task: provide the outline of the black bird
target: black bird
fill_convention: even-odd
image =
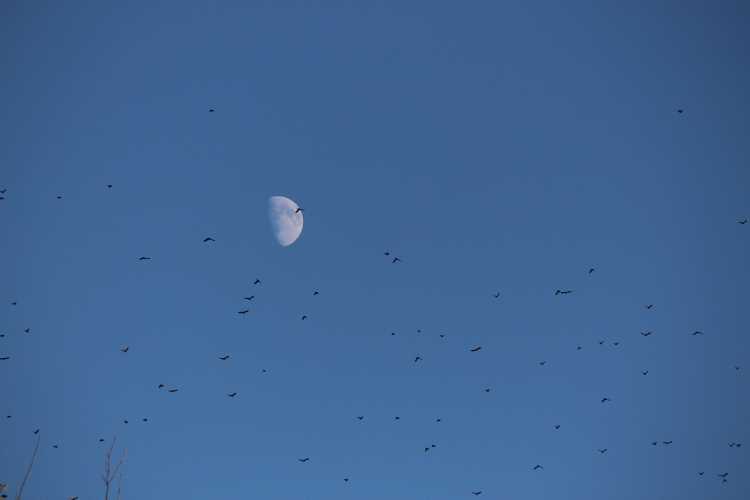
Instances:
[[[0,334],[0,338],[5,338],[5,334]]]
[[[661,442],[665,445],[671,445],[673,441],[669,440],[671,441],[663,441]]]
[[[306,315],[302,315],[301,318],[301,320],[305,320],[309,317]]]
[[[678,114],[680,114],[684,113],[684,109],[678,109],[676,110]]]
[[[128,424],[130,422],[128,420],[124,420],[123,422],[124,424]]]
[[[546,363],[546,361],[540,361],[539,364],[540,366],[544,366]]]
[[[603,397],[601,400],[601,403],[610,402],[611,402],[611,399],[607,397]]]
[[[126,353],[129,351],[129,346],[126,345],[126,346],[121,347],[120,350],[121,352]]]
[[[356,418],[361,421],[364,419],[364,416],[357,416]]]
[[[230,357],[230,355],[222,355],[224,356],[219,356],[218,360],[219,359],[223,361],[225,361],[229,359]]]
[[[99,440],[97,440],[101,443],[103,443],[105,440],[103,438],[99,438]]]
[[[174,393],[178,392],[179,389],[175,388],[171,389],[169,389],[168,392],[170,393]]]
[[[491,388],[488,388],[484,389],[484,392],[488,393],[491,392]]]
[[[470,348],[470,352],[477,352],[481,350],[482,348],[481,346],[477,346],[471,349]],[[442,335],[441,336],[442,338]]]
[[[424,450],[425,453],[429,451],[430,449],[430,447],[425,447]]]
[[[651,331],[643,331],[639,333],[645,337],[652,335],[653,332]]]
[[[555,295],[568,294],[572,293],[574,291],[572,290],[562,290],[558,289],[555,291]]]
[[[500,296],[500,293],[499,291],[493,294],[494,299],[495,297],[497,300]]]
[[[165,384],[159,384],[158,387],[160,389],[164,388],[165,386],[166,388]]]
[[[741,447],[741,443],[735,442],[731,442],[733,443],[729,443],[729,447],[737,447],[737,448]]]
[[[541,470],[545,469],[540,465],[538,464],[533,467],[533,470]]]
[[[304,463],[310,460],[310,458],[308,457],[304,458],[302,458],[298,459],[299,462]]]
[[[384,254],[385,256],[389,256],[391,255],[390,251],[385,251]]]
[[[256,279],[253,283],[255,285],[261,284],[261,280],[260,279]]]
[[[142,256],[137,259],[140,261],[152,260],[151,259],[151,257],[143,256]]]
[[[7,188],[3,188],[5,189],[0,190],[0,194],[5,194],[7,192]]]
[[[14,301],[10,303],[12,304],[11,305],[15,306],[18,304],[16,303],[18,302]]]
[[[658,444],[658,442],[656,441],[654,441],[652,442],[651,443],[652,446],[657,446]]]
[[[8,419],[12,418],[12,415],[6,415],[6,419]]]
[[[214,108],[209,108],[208,112],[212,113],[216,111],[215,110]]]
[[[650,372],[647,370],[645,370],[641,372],[644,376],[648,374]]]
[[[344,480],[343,478],[344,482],[348,482],[349,480],[349,478],[344,478]]]
[[[397,334],[395,332],[391,332],[391,336],[395,336]]]
[[[243,299],[248,301],[252,301],[255,297],[253,294],[252,296],[246,297],[243,298]]]
[[[203,241],[204,243],[209,242],[214,242],[217,241],[213,238],[211,237],[207,237],[203,239]]]
[[[414,363],[416,363],[421,360],[422,360],[421,356],[417,355],[414,360]]]
[[[107,188],[110,189],[114,186],[111,184],[107,184]]]
[[[554,428],[557,430],[559,430],[561,426],[558,424],[553,426],[555,427]]]
[[[578,345],[580,346],[577,346],[577,350],[582,350],[582,346]]]
[[[606,342],[603,340],[600,340],[598,343],[600,344],[598,345],[602,345]]]
[[[35,435],[39,434],[40,430],[41,429],[37,429],[32,433]]]
[[[649,310],[653,308],[653,304],[648,304],[644,306],[645,308]]]
[[[699,477],[700,476],[702,476],[705,474],[703,473],[705,472],[702,471],[698,472]]]
[[[443,420],[441,418],[437,418],[436,421],[438,423],[439,423]]]
[[[439,334],[440,339],[441,338],[445,338],[446,337],[445,334]]]
[[[148,422],[148,418],[144,418],[146,417],[142,418],[142,422]]]
[[[748,218],[744,218],[737,221],[738,224],[742,224],[743,225],[748,223]]]
[[[735,370],[738,371],[739,371],[741,367],[738,365],[734,365]]]
[[[718,474],[717,475],[717,476],[725,479],[728,475],[728,473],[726,472]]]
[[[2,356],[1,358],[0,356],[0,361],[10,360],[10,356]]]
[[[31,329],[30,328],[26,328],[25,327],[24,332],[28,334],[29,333],[31,333]]]
[[[247,309],[243,310],[238,311],[238,314],[242,314],[243,315],[248,313],[250,311]]]
[[[62,196],[59,195],[55,197],[59,200],[62,199]]]
[[[400,417],[399,416],[395,416],[394,419],[396,421],[400,420]]]
[[[589,268],[588,273],[589,275],[593,273],[595,270],[595,268]]]
[[[228,393],[227,396],[231,398],[233,398],[239,393],[235,392],[231,392],[233,393]]]
[[[694,336],[699,335],[703,335],[703,332],[701,331],[695,331],[690,335]]]
[[[482,493],[482,491],[472,491],[472,494],[476,496],[481,495]]]
[[[618,341],[614,341],[616,342],[613,342],[613,346],[617,347],[617,345],[618,347],[620,343]]]
[[[403,261],[398,257],[394,257],[392,260],[392,263],[401,262]]]
[[[318,290],[314,290],[313,292],[313,296],[315,296],[319,295],[319,291]]]
[[[294,213],[297,214],[295,213],[300,213],[304,212],[304,209],[302,207],[298,207],[295,211]]]
[[[597,451],[601,454],[603,454],[607,452],[607,449],[605,448],[603,449],[598,449]]]

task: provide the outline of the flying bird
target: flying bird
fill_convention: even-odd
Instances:
[[[297,207],[294,213],[296,214],[299,213],[303,213],[304,211],[305,210],[301,207]]]
[[[555,295],[560,295],[569,294],[573,292],[573,290],[562,290],[558,289],[555,291]]]
[[[3,361],[11,359],[10,356],[1,356],[0,359],[0,361]]]
[[[651,336],[653,332],[651,331],[643,331],[639,333],[645,337]]]
[[[604,340],[600,340],[598,343],[599,345],[603,345],[605,342]]]
[[[705,472],[702,471],[698,472],[699,477],[700,476],[702,476],[705,474],[703,473]]]
[[[246,297],[243,298],[243,299],[248,301],[252,301],[255,297],[253,294],[252,296]]]
[[[238,314],[242,314],[243,315],[248,313],[249,311],[249,309],[244,309],[246,310],[242,310],[238,311]]]
[[[302,315],[301,318],[301,320],[305,320],[309,317],[306,315]]]
[[[601,454],[603,454],[607,452],[607,449],[605,448],[603,449],[598,449],[597,451]]]
[[[421,356],[417,355],[414,360],[414,363],[416,363],[421,360],[422,360]]]
[[[538,464],[533,467],[533,470],[541,470],[545,469],[540,465]]]
[[[546,363],[546,361],[540,361],[539,364],[540,366],[544,366]]]
[[[230,357],[230,355],[222,355],[224,356],[219,356],[218,360],[219,359],[223,361],[225,361],[229,359]]]
[[[120,350],[121,352],[126,353],[129,351],[129,346],[126,345],[126,346],[121,347]]]
[[[491,388],[488,388],[484,389],[484,392],[488,393],[491,392]]]
[[[306,458],[302,458],[298,459],[299,462],[304,463],[310,460],[310,458],[308,457],[304,457]]]
[[[653,304],[648,304],[643,307],[646,307],[644,308],[649,310],[653,308]]]
[[[652,446],[656,446],[658,445],[658,441],[652,441],[651,444]]]
[[[164,388],[165,386],[166,388],[165,384],[159,384],[158,387],[160,389]]]
[[[255,282],[254,280],[253,285],[257,285],[261,284],[261,280],[259,279],[255,279]]]
[[[676,110],[678,114],[682,114],[684,113],[684,109],[678,109]]]
[[[690,335],[694,336],[699,335],[703,335],[703,332],[701,331],[695,331]]]
[[[578,345],[576,349],[577,350],[582,350],[582,346]]]
[[[31,333],[31,329],[30,328],[26,328],[25,327],[24,332],[28,334],[29,333]]]
[[[174,393],[178,392],[178,389],[176,388],[171,388],[173,389],[168,389],[169,394],[170,393]]]
[[[663,441],[661,442],[665,445],[670,445],[674,442],[670,440],[671,441]]]
[[[482,491],[472,491],[472,494],[476,496],[481,495],[482,493]]]
[[[601,400],[601,403],[610,402],[611,402],[611,399],[607,397],[603,397]]]
[[[40,429],[37,428],[33,433],[35,435],[39,434],[40,430]]]
[[[471,349],[470,348],[470,352],[477,352],[481,350],[482,348],[481,346],[477,346]]]
[[[620,342],[616,341],[614,343],[613,341],[613,346],[617,347],[618,345],[619,347]]]
[[[561,427],[561,425],[557,424],[553,426],[555,427],[554,428],[557,430],[559,430]]]
[[[227,396],[231,398],[233,398],[239,393],[235,392],[231,392],[233,393],[228,393]]]
[[[213,238],[211,237],[207,237],[203,239],[203,241],[204,243],[209,242],[214,242],[217,241]]]
[[[110,189],[114,186],[111,184],[107,184],[107,188]]]
[[[494,292],[493,297],[497,299],[500,298],[500,293],[499,291],[495,293]]]
[[[364,419],[364,416],[357,416],[356,418],[361,421]]]
[[[319,291],[318,290],[314,290],[313,292],[313,296],[315,296],[319,295]]]
[[[212,113],[216,111],[215,110],[214,108],[209,108],[208,112]]]
[[[738,220],[737,223],[743,225],[748,223],[748,218],[745,218]]]
[[[385,251],[383,254],[386,256],[390,256],[391,255],[390,251]]]
[[[395,257],[392,259],[392,263],[402,262],[402,261],[399,257]]]
[[[396,421],[400,420],[400,417],[399,416],[395,416],[394,419]]]
[[[648,374],[650,372],[647,370],[645,370],[641,372],[644,376]]]
[[[717,474],[718,477],[723,478],[725,479],[728,475],[728,472],[724,472],[724,473]]]
[[[151,259],[151,257],[143,256],[142,256],[137,259],[140,261],[152,260]]]
[[[593,273],[595,270],[595,268],[589,268],[588,273],[589,275]]]

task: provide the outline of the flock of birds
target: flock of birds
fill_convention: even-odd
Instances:
[[[179,387],[162,383],[158,383],[157,390],[172,394],[180,391]],[[402,258],[387,250],[382,253],[393,264],[403,263]],[[563,296],[575,293],[573,289],[554,289],[554,296]],[[715,476],[723,483],[727,483],[729,473],[724,471],[715,472]],[[673,440],[651,441],[651,446],[672,446]],[[7,498],[7,485],[0,482],[0,498]],[[202,239],[203,244],[213,244],[217,241],[213,236],[207,236]],[[482,349],[482,345],[476,345],[467,349],[471,353],[479,353]],[[423,453],[428,453],[437,447],[436,443],[424,446]],[[729,448],[742,448],[742,442],[733,441],[728,443]],[[130,346],[124,345],[118,349],[124,356],[130,352]],[[225,362],[231,358],[230,354],[225,353],[218,356],[218,360]],[[1,354],[0,362],[9,362],[13,358],[8,354]],[[544,471],[544,466],[540,464],[535,464],[529,468],[534,471]],[[248,303],[252,303],[256,299],[256,295],[249,295],[242,298]],[[306,456],[297,458],[298,463],[308,463],[312,457]],[[642,337],[649,337],[654,333],[650,329],[639,332]],[[605,396],[600,398],[600,404],[612,403],[611,397]],[[251,312],[251,308],[244,308],[237,311],[238,315],[245,315]],[[141,262],[151,261],[152,257],[143,255],[136,258]],[[7,189],[0,189],[0,200],[6,200]],[[262,279],[256,278],[251,284],[255,287],[262,286]],[[238,396],[238,391],[227,392],[225,397],[234,398]],[[492,293],[491,297],[497,300],[501,298],[500,290]],[[599,448],[595,451],[602,455],[608,453],[608,448]],[[748,218],[741,218],[736,221],[740,225],[748,224]],[[472,490],[471,494],[475,496],[482,496],[483,490]],[[414,358],[413,363],[418,363],[424,360],[418,353]],[[689,333],[693,336],[703,335],[703,331],[697,330]],[[650,303],[643,306],[647,311],[653,309],[655,305]],[[596,272],[596,268],[592,267],[588,269],[587,274],[591,275]],[[30,327],[22,330],[27,335],[33,333]],[[365,420],[365,415],[357,415],[356,420],[361,421]],[[319,290],[313,290],[311,295],[316,296],[320,294]],[[309,317],[303,313],[299,318],[303,321]],[[641,374],[645,376],[649,375],[649,370],[642,370]],[[704,476],[706,471],[696,471],[698,476]],[[484,392],[488,393],[492,391],[492,387],[485,387]],[[561,424],[554,424],[554,430],[560,430]],[[39,435],[40,429],[33,429],[33,435]],[[546,360],[538,361],[539,366],[545,366]],[[142,417],[141,421],[145,423],[149,422],[148,417]],[[9,302],[11,306],[18,306],[18,301]],[[58,449],[60,444],[54,443],[51,448]],[[296,209],[296,213],[304,212],[302,207]],[[0,332],[0,339],[6,338],[6,334]],[[113,189],[113,184],[106,184],[107,189]],[[401,416],[394,416],[393,421],[399,421]],[[620,343],[616,341],[611,343],[616,348]],[[584,347],[577,344],[576,349],[580,351]],[[734,369],[739,371],[741,366],[733,365]],[[78,500],[78,496],[72,496],[69,500]],[[343,481],[347,483],[351,480],[346,476]],[[600,340],[598,345],[604,345],[606,341]],[[98,442],[104,443],[104,438],[99,437]],[[123,424],[129,424],[130,420],[124,419]],[[11,419],[13,415],[6,415],[5,419]],[[435,422],[439,423],[443,420],[437,417]],[[62,195],[57,195],[57,199],[62,199]],[[683,110],[679,108],[678,113],[682,114]],[[441,339],[445,337],[444,333],[440,335]],[[212,107],[209,112],[216,112]],[[268,370],[262,369],[263,374]],[[397,335],[394,331],[390,335]],[[421,329],[416,331],[421,334]]]

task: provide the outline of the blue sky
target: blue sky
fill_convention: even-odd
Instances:
[[[69,2],[5,3],[0,9],[0,90],[3,96],[0,201],[0,354],[12,356],[0,368],[0,432],[0,481],[16,487],[40,427],[42,448],[25,498],[99,497],[104,437],[126,448],[124,498],[407,499],[503,498],[662,499],[746,498],[749,437],[747,303],[749,225],[735,223],[749,214],[747,7],[739,2],[485,2]],[[268,196],[286,194],[305,208],[305,229],[296,244],[282,249],[273,239],[266,215]],[[180,388],[174,395],[156,389],[159,382]],[[395,265],[382,253],[387,250],[404,259]]]

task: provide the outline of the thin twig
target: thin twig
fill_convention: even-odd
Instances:
[[[16,500],[21,500],[23,491],[26,484],[29,478],[37,455],[40,444],[41,435],[37,435],[36,445],[33,452],[32,457],[20,486],[18,492],[16,496]]]

